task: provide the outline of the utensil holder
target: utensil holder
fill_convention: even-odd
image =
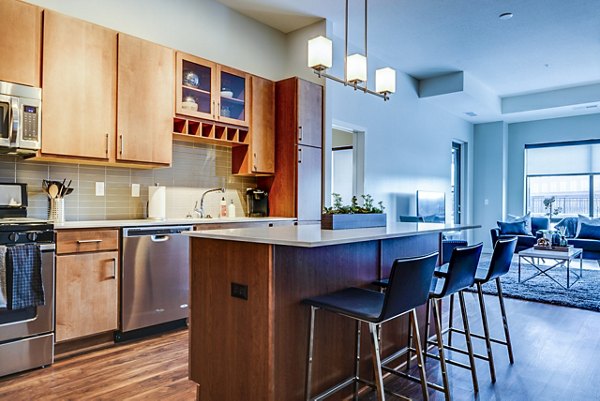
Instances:
[[[57,223],[62,223],[65,221],[64,204],[64,198],[50,198],[50,203],[49,220],[53,221]]]

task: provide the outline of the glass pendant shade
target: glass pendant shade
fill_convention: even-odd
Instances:
[[[396,73],[394,69],[387,67],[380,69],[376,70],[376,82],[375,84],[377,93],[394,93],[396,88]]]
[[[346,67],[347,81],[353,83],[366,82],[367,78],[367,61],[366,57],[360,54],[354,54],[347,57]]]
[[[308,66],[316,70],[324,70],[332,66],[332,41],[324,36],[318,36],[308,41]]]

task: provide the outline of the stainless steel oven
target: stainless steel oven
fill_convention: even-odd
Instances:
[[[41,145],[41,89],[10,83],[0,81],[0,153],[19,154],[28,154],[33,153],[39,149]]]
[[[6,375],[42,366],[50,365],[53,361],[54,353],[54,309],[55,287],[55,236],[52,223],[46,221],[26,218],[27,197],[26,184],[0,183],[0,202],[0,245],[10,248],[31,244],[38,246],[41,253],[41,278],[44,296],[43,305],[15,309],[11,309],[5,301],[0,308],[0,376]]]

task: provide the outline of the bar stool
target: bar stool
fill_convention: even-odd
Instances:
[[[455,247],[452,252],[449,263],[441,266],[435,270],[430,293],[427,304],[426,339],[427,343],[424,351],[424,355],[439,360],[442,377],[442,385],[428,382],[428,386],[444,393],[446,400],[450,400],[450,396],[446,362],[464,368],[471,371],[474,389],[477,393],[478,387],[474,358],[463,293],[462,291],[473,285],[483,243],[469,247]],[[452,296],[458,292],[461,302],[461,306],[463,322],[465,328],[464,333],[466,337],[469,360],[469,366],[445,357],[443,334],[441,318],[441,299],[447,296]],[[429,319],[431,315],[432,305],[433,303],[433,314],[436,331],[436,342],[429,341]],[[418,351],[409,346],[407,347],[408,355],[406,367],[409,371],[411,358],[410,352],[416,352],[418,358]],[[430,354],[428,350],[428,345],[436,345],[438,349],[438,355]],[[373,283],[384,288],[388,288],[388,280],[384,279]],[[391,357],[386,358],[385,362],[403,355],[405,351],[400,351]],[[405,373],[394,372],[404,377],[413,378]],[[463,350],[453,349],[463,354]],[[411,341],[409,329],[409,345]]]
[[[500,277],[508,272],[510,268],[512,259],[517,243],[517,237],[506,239],[500,239],[496,242],[488,268],[478,268],[475,277],[475,284],[477,288],[478,298],[483,325],[484,335],[471,333],[471,337],[485,340],[487,353],[487,357],[475,354],[475,356],[481,359],[488,361],[492,383],[496,381],[495,373],[495,369],[491,343],[497,343],[507,347],[510,363],[513,364],[514,360],[502,290]],[[482,285],[492,280],[495,280],[501,312],[504,330],[505,340],[501,340],[491,337],[488,322],[482,286]],[[450,320],[448,329],[449,343],[451,339],[452,332],[457,332],[465,335],[464,331],[454,327],[452,320]],[[451,299],[451,311],[454,304]]]
[[[438,254],[437,252],[421,257],[395,260],[391,269],[388,290],[384,293],[358,288],[349,288],[332,293],[306,299],[302,302],[310,306],[309,337],[306,377],[305,397],[307,401],[321,400],[354,382],[354,400],[358,399],[358,384],[363,383],[375,388],[379,401],[385,401],[381,360],[378,337],[379,327],[384,323],[408,313],[410,318],[417,351],[417,361],[422,384],[423,400],[429,400],[426,383],[426,376],[415,308],[427,301]],[[315,316],[318,309],[338,314],[356,321],[356,347],[354,376],[334,386],[315,397],[311,398],[311,389]],[[375,383],[369,382],[359,377],[360,348],[360,331],[361,323],[368,324],[372,349],[372,359],[375,376]],[[394,395],[406,399],[406,397],[384,390]]]
[[[437,342],[427,340],[425,351],[426,356],[439,360],[441,366],[443,385],[445,391],[446,399],[450,398],[446,363],[470,370],[473,384],[474,391],[478,392],[478,383],[476,371],[475,360],[464,296],[464,291],[474,284],[475,276],[483,246],[483,242],[472,246],[454,248],[448,264],[440,266],[434,273],[434,278],[430,295],[427,306],[426,338],[429,339],[429,319],[433,303],[433,314],[435,325]],[[463,327],[463,331],[466,341],[467,351],[462,350],[443,343],[443,334],[441,316],[441,300],[446,297],[455,295],[459,297]],[[469,361],[468,365],[452,359],[442,357],[442,351],[439,355],[429,354],[428,345],[437,345],[439,349],[447,349],[468,355]]]

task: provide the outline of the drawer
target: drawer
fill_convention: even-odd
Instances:
[[[63,254],[85,252],[105,251],[110,250],[118,250],[119,236],[119,229],[104,229],[102,230],[61,230],[57,231],[56,240],[56,250],[57,254]]]

